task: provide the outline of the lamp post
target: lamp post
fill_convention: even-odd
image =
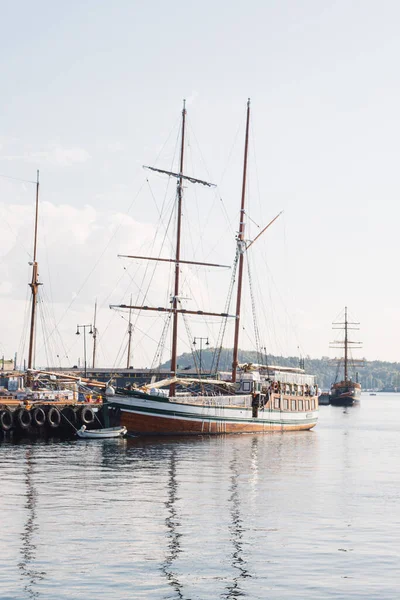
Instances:
[[[209,339],[205,337],[194,337],[193,344],[195,347],[198,339],[200,342],[199,361],[199,368],[200,378],[202,374],[202,348],[203,350],[202,344],[205,339],[206,341],[206,346],[209,346]]]
[[[76,335],[80,335],[80,329],[83,329],[84,341],[84,375],[86,379],[87,373],[86,350],[86,328],[90,328],[89,334],[93,334],[92,324],[87,324],[85,325],[77,325],[77,328]]]

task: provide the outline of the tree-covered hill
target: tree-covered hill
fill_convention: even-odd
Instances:
[[[400,363],[394,363],[383,361],[369,361],[365,359],[363,365],[359,365],[355,368],[349,367],[349,374],[354,381],[357,377],[363,389],[375,389],[400,390]],[[335,380],[343,378],[343,363],[338,370],[337,362],[327,357],[317,359],[306,357],[304,361],[304,367],[307,372],[315,375],[319,386],[323,389],[328,389]],[[299,357],[287,357],[268,355],[263,355],[263,364],[298,367],[300,363]],[[197,351],[196,358],[190,353],[184,353],[178,357],[178,369],[199,368],[200,357]],[[215,348],[202,349],[201,357],[202,371],[207,373],[214,362]],[[232,349],[222,348],[218,367],[220,371],[230,371],[232,362]],[[259,358],[255,351],[239,351],[239,363],[259,363]],[[166,362],[161,367],[169,369],[170,363]]]

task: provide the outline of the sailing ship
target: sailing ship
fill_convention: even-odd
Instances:
[[[332,348],[340,348],[344,350],[343,366],[344,372],[343,380],[334,382],[331,387],[330,392],[330,404],[336,406],[350,406],[359,402],[361,395],[361,384],[357,381],[353,381],[349,375],[349,353],[350,347],[360,347],[360,342],[349,341],[348,330],[359,330],[358,323],[348,321],[347,307],[345,307],[344,316],[344,322],[333,323],[333,329],[340,329],[344,331],[344,340],[332,342],[338,346],[331,345]],[[338,368],[340,368],[341,359],[338,363]]]
[[[182,309],[179,302],[180,292],[179,279],[181,264],[211,264],[182,260],[181,255],[181,220],[184,182],[200,183],[208,186],[213,185],[184,174],[185,129],[186,109],[184,101],[182,116],[179,173],[147,167],[177,179],[176,243],[174,259],[153,259],[175,263],[174,289],[170,308],[119,305],[118,308],[133,310],[151,310],[172,313],[172,340],[171,377],[156,383],[150,383],[139,388],[123,389],[109,387],[106,392],[110,405],[120,410],[121,425],[125,426],[130,434],[154,434],[159,435],[249,433],[295,430],[308,430],[316,425],[318,417],[318,389],[313,375],[306,374],[303,368],[274,367],[258,364],[239,365],[238,356],[244,259],[249,247],[267,228],[273,221],[250,243],[245,240],[245,213],[246,183],[250,114],[250,99],[247,108],[239,230],[236,239],[236,257],[237,279],[236,310],[234,315]],[[204,377],[179,379],[177,372],[177,347],[179,318],[182,314],[213,316],[235,319],[232,371],[227,381],[217,372],[214,379]],[[163,387],[169,387],[168,393]]]

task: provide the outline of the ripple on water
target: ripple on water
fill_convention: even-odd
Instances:
[[[58,442],[23,442],[16,444],[5,441],[0,444],[1,514],[0,544],[4,554],[0,563],[1,598],[83,599],[89,598],[213,599],[220,598],[268,599],[374,598],[386,600],[398,598],[398,584],[400,519],[397,416],[400,397],[388,396],[378,402],[365,397],[355,411],[322,407],[319,425],[314,431],[279,435],[181,439],[141,439]]]

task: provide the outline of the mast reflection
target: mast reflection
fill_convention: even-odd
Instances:
[[[180,544],[180,540],[181,534],[177,531],[181,524],[179,516],[177,512],[175,504],[178,499],[178,484],[176,474],[176,451],[174,450],[171,455],[168,473],[169,477],[168,484],[168,498],[165,504],[168,514],[165,520],[166,528],[166,534],[168,542],[167,546],[167,550],[164,562],[162,564],[161,569],[166,578],[168,583],[176,593],[176,598],[183,599],[182,589],[182,585],[179,580],[177,574],[173,569],[173,564],[182,551]]]
[[[233,569],[238,573],[226,587],[227,592],[223,594],[222,598],[231,599],[247,596],[242,588],[243,580],[252,576],[247,569],[247,564],[243,556],[243,542],[244,532],[243,521],[241,517],[241,513],[239,483],[238,453],[236,448],[233,457],[230,463],[230,469],[231,473],[230,480],[230,495],[228,499],[228,503],[230,507],[231,522],[229,528],[233,551],[231,554],[231,562]],[[256,449],[252,444],[252,460],[256,455]]]
[[[47,573],[41,572],[34,568],[36,556],[36,546],[33,541],[34,535],[38,528],[37,522],[37,493],[34,486],[33,475],[33,452],[31,447],[26,451],[26,469],[25,474],[26,494],[25,492],[26,500],[25,506],[28,515],[23,531],[20,536],[21,542],[21,547],[20,552],[21,556],[21,560],[18,565],[21,574],[21,578],[25,583],[23,588],[27,598],[34,599],[39,598],[39,592],[37,589],[38,582],[42,580]]]

